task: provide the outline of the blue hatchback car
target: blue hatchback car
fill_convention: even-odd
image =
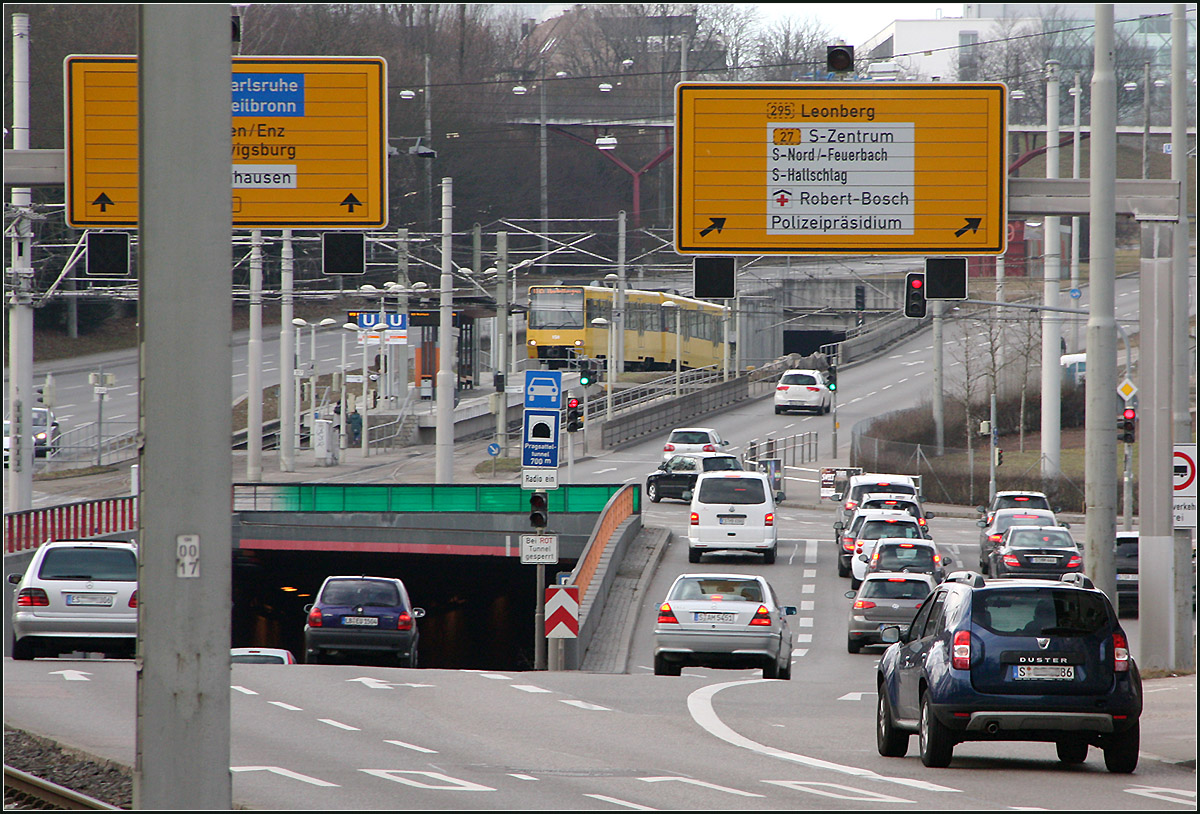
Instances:
[[[413,607],[403,582],[397,578],[365,576],[331,576],[326,578],[313,604],[306,607],[307,617],[304,629],[305,661],[310,664],[320,663],[326,656],[368,653],[394,657],[401,666],[417,668],[419,636],[417,620],[425,616],[424,609]]]
[[[884,629],[882,639],[890,644],[878,666],[877,749],[882,756],[904,757],[912,733],[918,733],[922,763],[930,767],[948,766],[955,744],[967,741],[1035,741],[1055,743],[1059,760],[1071,765],[1085,762],[1090,745],[1101,748],[1108,771],[1128,774],[1137,766],[1142,702],[1141,678],[1110,600],[1081,574],[1068,574],[1059,581],[986,577],[974,572],[954,572],[930,596],[903,637],[898,626]]]

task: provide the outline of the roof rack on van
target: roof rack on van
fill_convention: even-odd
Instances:
[[[948,575],[945,580],[947,582],[959,582],[968,585],[973,588],[983,587],[986,583],[983,575],[974,571],[955,571]]]
[[[1066,573],[1059,578],[1061,582],[1079,585],[1081,588],[1092,589],[1095,587],[1093,581],[1085,575],[1081,573]]]

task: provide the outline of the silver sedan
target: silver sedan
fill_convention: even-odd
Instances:
[[[790,679],[793,641],[787,617],[796,614],[796,607],[780,605],[776,594],[765,578],[755,574],[682,574],[677,578],[659,608],[655,628],[654,670],[656,675],[679,675],[683,666],[700,666],[724,668],[761,668],[766,679]]]

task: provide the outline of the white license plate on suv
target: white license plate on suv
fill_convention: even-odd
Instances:
[[[718,521],[720,525],[744,525],[745,521],[745,517],[735,516],[719,516]]]
[[[1073,680],[1075,676],[1074,665],[1014,665],[1014,679],[1021,680]]]
[[[86,606],[109,607],[113,606],[113,597],[110,595],[88,594],[66,594],[66,604],[69,606]]]
[[[343,618],[343,624],[347,626],[378,626],[379,620],[375,617],[347,616]]]

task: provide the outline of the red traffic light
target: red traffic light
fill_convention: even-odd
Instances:
[[[1123,418],[1126,419],[1131,420],[1136,418],[1136,413],[1135,409],[1126,407],[1123,412]]]
[[[574,408],[578,407],[580,402],[578,398],[570,397],[567,403],[568,408],[574,409]]]
[[[920,289],[923,285],[923,280],[920,276],[909,276],[909,284],[911,288],[916,289]]]

